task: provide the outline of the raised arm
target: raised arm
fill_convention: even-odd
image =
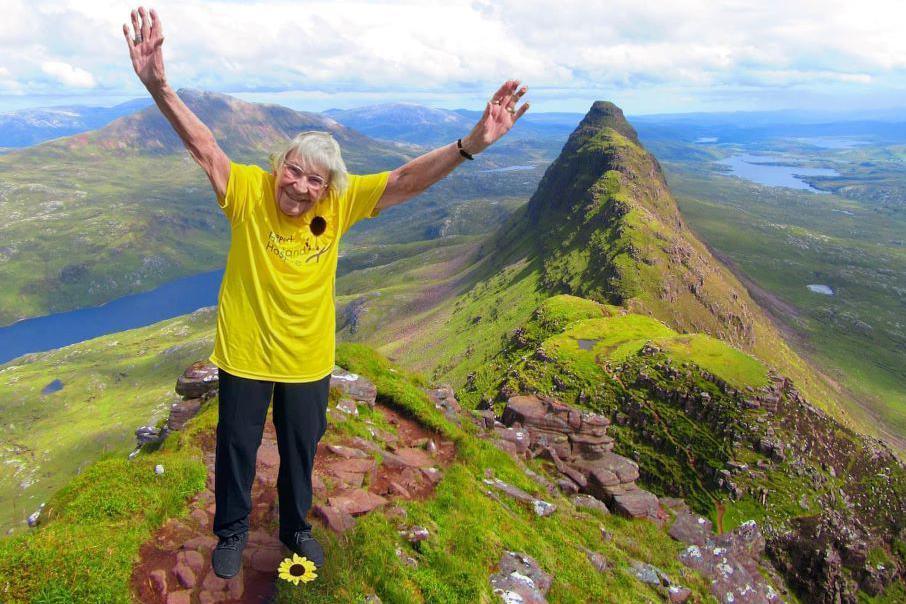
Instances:
[[[382,210],[405,201],[422,192],[443,178],[467,159],[460,151],[456,141],[420,156],[391,172],[383,195],[375,208]],[[526,91],[526,87],[519,88],[519,80],[509,80],[502,85],[487,104],[483,114],[471,132],[461,140],[463,152],[472,155],[479,153],[495,142],[510,130],[517,119],[521,117],[530,107],[527,101],[517,110],[515,105]]]
[[[151,95],[160,110],[180,137],[191,156],[205,171],[217,196],[222,199],[225,195],[230,171],[230,160],[219,146],[210,130],[184,103],[167,83],[164,69],[162,47],[164,40],[160,18],[152,8],[149,15],[143,6],[131,12],[131,19],[135,37],[131,33],[127,24],[123,24],[123,32],[127,42],[132,63],[136,73]]]

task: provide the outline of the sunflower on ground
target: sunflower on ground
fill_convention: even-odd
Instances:
[[[282,561],[279,567],[279,578],[283,579],[296,585],[300,582],[309,582],[318,577],[315,571],[316,567],[314,563],[305,557],[302,557],[297,554],[293,553],[292,558],[287,558]]]

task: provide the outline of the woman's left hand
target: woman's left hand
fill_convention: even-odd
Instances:
[[[526,86],[520,87],[519,80],[509,80],[500,87],[488,103],[481,118],[472,131],[462,142],[465,150],[471,153],[479,153],[499,139],[509,131],[517,120],[529,109],[529,103],[525,102],[517,109],[517,103],[527,90]]]

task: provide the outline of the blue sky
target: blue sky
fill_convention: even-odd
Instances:
[[[450,108],[480,108],[502,80],[516,76],[529,86],[533,111],[585,111],[595,99],[613,100],[631,114],[678,112],[825,108],[840,111],[902,107],[906,98],[906,3],[875,0],[851,1],[758,0],[750,1],[663,0],[650,4],[632,0],[538,2],[530,0],[327,2],[209,2],[198,0],[162,0],[153,5],[161,16],[166,37],[164,50],[169,82],[174,86],[208,89],[312,111],[400,101]],[[108,105],[146,94],[132,71],[121,30],[135,4],[108,0],[0,0],[0,111],[68,103]]]

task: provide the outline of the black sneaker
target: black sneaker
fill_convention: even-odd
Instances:
[[[248,531],[226,537],[220,537],[212,556],[212,567],[216,575],[221,578],[228,579],[233,577],[240,571],[242,564],[242,553],[248,539]]]
[[[324,562],[324,554],[322,546],[311,534],[311,529],[301,530],[296,532],[292,540],[283,540],[283,543],[293,552],[308,559],[315,564],[316,568],[322,567]]]

